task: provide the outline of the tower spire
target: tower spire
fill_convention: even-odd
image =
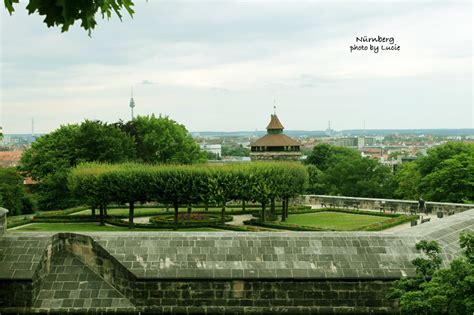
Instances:
[[[133,85],[131,88],[131,97],[130,101],[129,106],[131,109],[131,118],[133,121],[134,117],[134,112],[135,102],[133,96]]]

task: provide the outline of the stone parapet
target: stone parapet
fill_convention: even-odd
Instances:
[[[380,210],[382,207],[388,211],[392,209],[397,212],[408,212],[413,209],[417,209],[419,201],[411,200],[390,199],[374,198],[352,197],[342,196],[318,195],[301,195],[298,200],[299,203],[310,205],[319,205],[323,204],[327,206],[344,207],[351,207],[356,204],[362,209]],[[426,201],[426,209],[434,213],[441,212],[446,215],[450,215],[474,208],[474,204],[447,203],[443,202],[434,202]]]
[[[21,312],[26,313],[42,311],[59,313],[72,311],[84,313],[120,312],[133,313],[144,312],[207,313],[255,313],[262,314],[270,312],[307,313],[398,313],[397,304],[386,300],[386,295],[394,280],[415,274],[411,260],[422,255],[414,249],[418,240],[437,240],[441,245],[443,253],[448,260],[460,254],[458,242],[461,231],[474,231],[474,210],[469,210],[428,224],[412,228],[410,234],[391,232],[308,232],[268,233],[138,232],[106,233],[96,232],[85,235],[73,233],[30,233],[7,234],[0,238],[0,312]],[[67,287],[80,288],[88,285],[88,279],[62,274],[60,282],[53,272],[60,272],[61,266],[51,267],[53,259],[59,255],[69,259],[65,252],[80,261],[76,268],[82,263],[105,282],[108,289],[102,293],[100,288],[86,287],[79,293]],[[97,290],[97,299],[110,298],[102,295],[117,290],[126,308],[111,307],[101,308],[91,302],[91,296],[81,296],[91,290]],[[66,309],[40,299],[68,295],[71,305],[80,307]],[[75,279],[81,283],[64,283]],[[61,287],[54,287],[55,283],[62,283]],[[41,305],[41,310],[34,306]]]
[[[0,236],[6,232],[7,226],[7,213],[10,212],[6,209],[0,207]]]

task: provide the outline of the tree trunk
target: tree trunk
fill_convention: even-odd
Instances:
[[[165,211],[168,212],[169,212],[169,205],[170,207],[169,203],[166,203],[165,206]]]
[[[104,205],[100,205],[99,207],[100,217],[100,225],[103,226],[105,225],[104,211],[105,207]]]
[[[178,228],[178,217],[179,205],[176,203],[174,203],[174,221],[175,225],[174,229],[177,230]]]
[[[188,218],[190,218],[192,209],[191,204],[188,204],[187,207]]]
[[[129,202],[129,229],[133,229],[134,227],[134,221],[133,223],[134,217],[134,202]]]
[[[242,200],[242,211],[245,212],[246,210],[246,201],[244,200]]]
[[[92,217],[95,218],[96,214],[96,208],[97,207],[93,206],[91,208]]]
[[[262,202],[262,209],[261,220],[262,222],[266,222],[266,203],[264,202]]]
[[[271,214],[273,218],[276,214],[275,205],[275,198],[273,198],[275,197],[271,198]]]
[[[209,211],[209,202],[207,199],[205,202],[205,210],[206,212]]]
[[[227,203],[223,202],[221,212],[221,223],[224,224],[225,224],[225,216],[226,204]]]
[[[281,221],[284,222],[286,221],[285,210],[286,212],[286,200],[284,197],[282,200],[282,208],[281,217]]]
[[[104,205],[104,216],[107,216],[107,207],[108,206]]]
[[[289,207],[289,197],[286,197],[285,200],[286,200],[285,203],[285,219],[289,218],[288,217]]]

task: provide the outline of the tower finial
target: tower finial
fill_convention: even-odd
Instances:
[[[274,111],[274,115],[276,115],[276,101],[274,98],[273,102],[274,106],[273,105]]]

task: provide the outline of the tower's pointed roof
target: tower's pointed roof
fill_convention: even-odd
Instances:
[[[267,127],[265,128],[268,130],[283,130],[284,128],[282,124],[278,118],[276,114],[272,114],[271,117],[271,119]]]

